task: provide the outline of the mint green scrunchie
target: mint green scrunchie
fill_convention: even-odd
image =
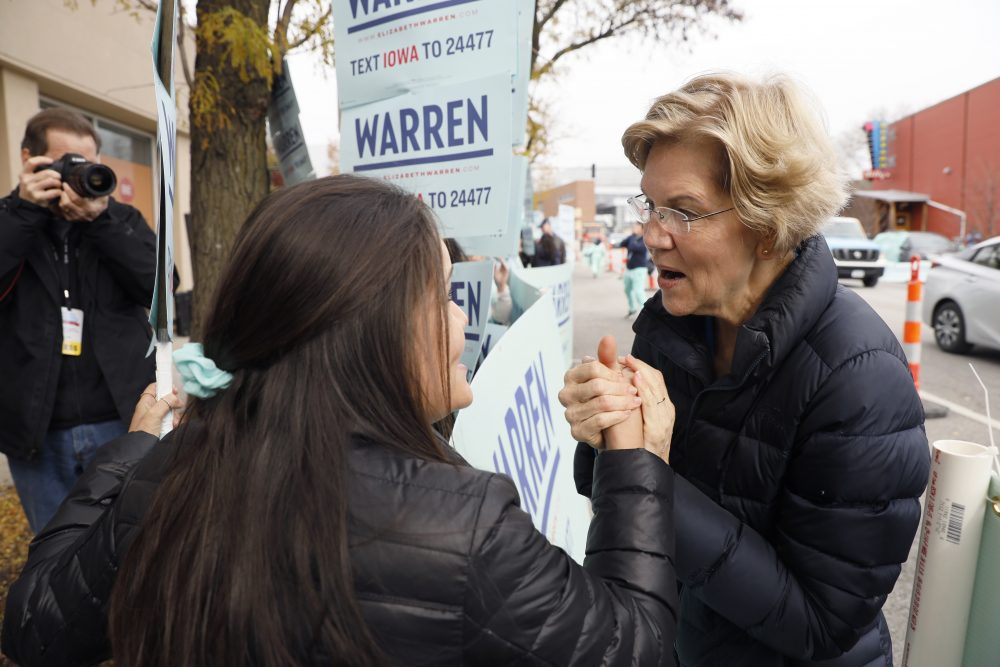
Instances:
[[[231,383],[233,378],[232,374],[218,368],[212,360],[204,356],[202,343],[189,343],[173,353],[174,362],[182,379],[182,384],[186,393],[200,398],[208,398],[215,395],[219,390],[228,387]]]

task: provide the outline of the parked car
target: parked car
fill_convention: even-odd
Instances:
[[[885,260],[878,245],[868,239],[858,218],[842,217],[832,217],[823,226],[821,230],[832,252],[839,278],[847,278],[860,279],[866,287],[874,287],[885,270]]]
[[[930,259],[939,255],[955,253],[959,248],[955,242],[942,235],[930,232],[916,231],[888,231],[876,235],[873,240],[881,249],[887,262],[909,262],[912,255],[916,254],[923,260]]]
[[[933,263],[926,280],[923,304],[923,320],[933,327],[936,342],[940,348],[948,352],[962,354],[968,352],[974,344],[1000,349],[1000,255],[1000,235],[971,247],[955,255],[938,257]]]

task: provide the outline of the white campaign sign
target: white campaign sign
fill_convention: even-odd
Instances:
[[[528,107],[528,90],[530,79],[532,41],[535,15],[535,0],[516,0],[517,10],[517,43],[516,66],[512,84],[513,100],[513,142],[515,146],[522,146],[526,143],[527,137],[526,131]]]
[[[554,305],[564,358],[563,372],[572,364],[573,354],[573,329],[571,292],[572,278],[572,266],[569,262],[555,266],[532,268],[521,268],[516,265],[512,267],[509,284],[513,303],[512,316],[516,319],[531,306],[540,295],[551,294]]]
[[[511,193],[511,201],[509,209],[509,225],[504,233],[490,236],[481,236],[461,237],[456,239],[463,249],[469,255],[474,255],[494,257],[506,257],[516,254],[517,246],[521,228],[524,224],[524,207],[523,202],[529,165],[528,159],[523,156],[512,156],[513,164],[513,170],[510,189]]]
[[[341,171],[388,180],[416,194],[438,214],[443,236],[458,237],[503,234],[509,223],[511,168],[511,99],[509,75],[500,75],[420,91],[367,105],[343,110],[341,116]]]
[[[461,360],[468,370],[468,379],[472,379],[484,340],[484,333],[488,321],[494,285],[493,276],[493,260],[486,261],[454,263],[449,292],[451,300],[463,310],[468,320],[464,330],[465,345]]]
[[[552,219],[553,232],[562,239],[566,246],[567,250],[567,261],[572,261],[575,254],[574,250],[576,246],[575,239],[575,234],[576,208],[566,205],[559,205],[557,217]]]
[[[154,91],[157,113],[157,151],[159,171],[154,169],[154,175],[158,175],[158,191],[155,199],[158,205],[155,223],[159,242],[165,245],[164,258],[160,258],[158,253],[153,296],[149,317],[150,323],[154,330],[154,336],[147,355],[152,351],[159,331],[166,334],[166,340],[172,340],[173,334],[174,308],[173,298],[166,298],[165,309],[167,322],[157,322],[158,297],[161,293],[160,284],[164,285],[167,294],[172,295],[174,263],[173,232],[173,220],[176,154],[176,108],[172,53],[170,60],[170,80],[165,84],[160,76],[157,59],[160,47],[161,31],[165,33],[172,47],[176,29],[178,10],[176,5],[172,5],[172,15],[164,16],[163,8],[158,5],[153,38],[151,46]],[[165,27],[161,24],[169,21],[170,25]]]
[[[562,386],[563,369],[555,313],[551,298],[542,298],[510,328],[494,346],[472,381],[473,404],[459,413],[453,432],[453,443],[459,453],[473,466],[506,474],[514,481],[520,495],[522,508],[531,516],[535,526],[554,544],[562,548],[577,561],[582,562],[590,519],[589,502],[576,492],[572,472],[576,443],[563,416],[557,395]]]
[[[517,8],[508,0],[335,0],[334,5],[334,25],[337,50],[337,87],[342,110],[393,97],[422,88],[478,77],[500,74],[513,75],[518,64],[515,51],[518,47]]]

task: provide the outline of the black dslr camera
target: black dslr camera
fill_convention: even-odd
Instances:
[[[117,183],[116,175],[110,167],[101,164],[88,162],[81,154],[67,153],[51,164],[39,166],[35,171],[52,170],[58,172],[62,180],[81,196],[88,198],[96,198],[109,195],[115,190]]]

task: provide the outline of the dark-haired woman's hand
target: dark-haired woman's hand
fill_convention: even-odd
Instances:
[[[613,371],[596,359],[585,357],[582,363],[568,370],[564,377],[564,386],[557,396],[566,409],[564,414],[571,427],[571,433],[578,442],[584,442],[599,450],[604,447],[604,430],[626,421],[633,411],[642,404],[638,391],[619,371]]]
[[[642,414],[644,447],[668,462],[673,429],[675,421],[675,408],[669,397],[661,372],[631,355],[619,358],[619,364],[635,373],[631,381],[638,391],[638,395],[642,402],[641,410]]]
[[[169,412],[174,411],[175,417],[174,427],[177,427],[177,416],[184,406],[183,402],[177,395],[177,389],[160,400],[156,400],[156,384],[152,383],[144,390],[139,399],[129,427],[129,432],[141,431],[159,437],[163,419]]]

